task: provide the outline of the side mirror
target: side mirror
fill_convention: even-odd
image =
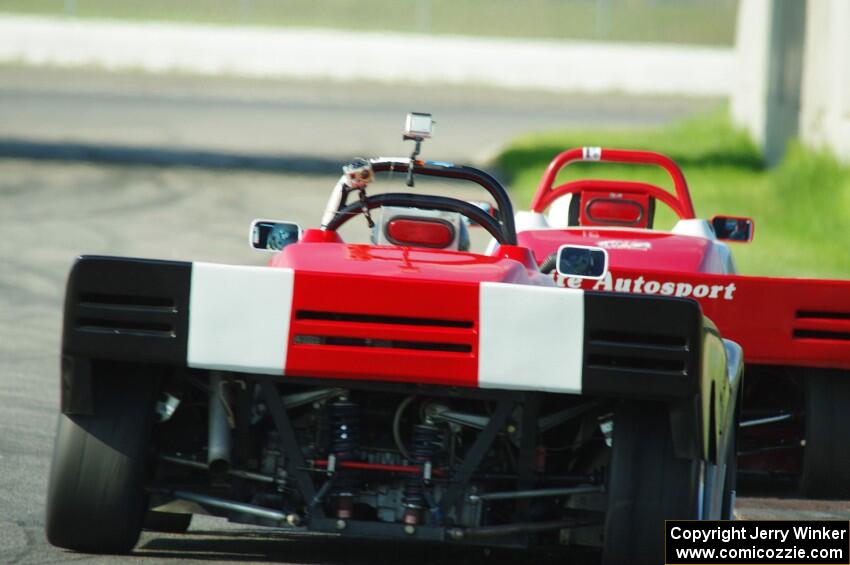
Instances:
[[[754,233],[754,227],[753,220],[749,218],[725,216],[716,216],[712,218],[711,223],[718,240],[740,242],[746,243],[752,241]]]
[[[257,219],[252,222],[249,235],[250,239],[250,244],[253,249],[261,251],[276,252],[291,244],[296,242],[300,239],[302,231],[301,227],[297,224],[292,222],[272,220],[265,220]]]
[[[492,203],[484,201],[468,201],[468,203],[473,205],[483,210],[484,212],[493,217],[496,217],[497,213],[497,209]],[[481,225],[476,222],[465,216],[463,216],[463,220],[467,227],[475,227]]]
[[[608,269],[608,254],[604,248],[575,245],[562,245],[558,250],[556,267],[558,274],[564,277],[573,277],[598,280],[604,277]]]

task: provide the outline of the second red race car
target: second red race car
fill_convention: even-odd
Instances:
[[[609,256],[610,270],[599,280],[560,278],[561,286],[599,291],[695,299],[724,336],[743,346],[746,370],[738,464],[742,477],[770,475],[797,483],[805,496],[819,498],[850,498],[850,352],[850,281],[743,276],[737,273],[728,243],[747,243],[753,238],[754,226],[752,219],[720,216],[709,221],[697,218],[683,172],[671,159],[653,152],[586,147],[567,150],[555,157],[545,172],[529,210],[517,213],[517,242],[532,251],[545,272],[552,270],[558,248],[569,243],[604,248]],[[657,166],[668,173],[675,191],[671,192],[650,183],[616,180],[580,179],[557,183],[560,170],[575,162],[603,162]],[[678,219],[670,231],[654,230],[655,205],[667,206]]]

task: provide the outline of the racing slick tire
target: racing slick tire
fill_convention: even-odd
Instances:
[[[156,384],[149,374],[129,374],[123,369],[95,375],[94,398],[95,413],[91,415],[60,415],[49,482],[46,518],[46,536],[52,545],[82,552],[119,554],[129,552],[137,542],[146,510],[147,498],[144,488],[146,455],[150,433]]]
[[[143,527],[144,530],[164,533],[173,533],[177,534],[187,532],[190,526],[192,518],[192,514],[166,512],[148,511],[144,518]]]
[[[738,438],[740,427],[743,392],[743,382],[737,389],[736,399],[737,398],[730,430],[726,435],[726,459],[718,463],[726,463],[721,467],[724,474],[721,501],[722,499],[720,520],[733,520],[736,501],[738,464],[737,466]]]
[[[677,458],[674,453],[667,405],[659,403],[625,403],[614,412],[613,450],[608,484],[609,500],[604,530],[603,564],[655,564],[664,562],[664,519],[701,519],[703,480],[703,461]]]
[[[801,491],[807,498],[832,499],[850,499],[850,414],[850,374],[840,371],[812,370],[804,375],[806,385],[805,446],[803,450],[803,471],[801,477]]]
[[[725,476],[722,499],[722,507],[720,519],[725,520],[730,520],[734,519],[734,511],[736,500],[737,478],[737,472],[738,468],[737,463],[737,433],[733,433],[728,452],[730,454],[726,461],[725,472]],[[737,427],[739,421],[737,417],[733,423]]]

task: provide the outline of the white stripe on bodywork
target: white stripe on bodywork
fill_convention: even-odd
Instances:
[[[493,283],[480,283],[478,374],[479,388],[538,390],[567,393],[581,393],[584,329],[584,292],[579,290]]]
[[[294,281],[294,271],[290,269],[226,265],[206,263],[193,263],[191,281],[187,362],[189,367],[280,375],[284,372],[287,350]]]

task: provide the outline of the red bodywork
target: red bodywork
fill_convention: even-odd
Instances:
[[[680,289],[690,289],[688,297],[696,299],[702,307],[704,314],[717,325],[722,335],[742,346],[746,363],[758,364],[850,369],[850,282],[842,281],[754,277],[731,275],[693,274],[645,269],[622,269],[614,267],[610,281],[615,285],[617,280],[643,280],[642,288],[652,281],[657,281],[663,289],[664,283],[674,283],[673,295]],[[607,280],[601,282],[589,281],[582,285],[585,289],[608,290]],[[707,296],[695,297],[693,292],[701,293],[704,288]]]
[[[630,229],[616,229],[572,228],[564,230],[551,229],[526,231],[518,234],[518,243],[531,250],[539,264],[565,244],[600,246],[607,248],[611,268],[644,269],[690,272],[707,272],[711,270],[709,249],[713,243],[709,240],[657,231]]]
[[[479,283],[490,282],[553,286],[552,278],[541,275],[528,249],[503,245],[495,256],[416,248],[345,244],[332,232],[308,229],[299,244],[289,246],[271,259],[271,266],[295,269],[295,277],[286,370],[294,374],[322,378],[344,378],[472,387],[478,387],[478,350]],[[349,346],[345,340],[388,341],[437,344],[440,349],[425,349]],[[335,340],[335,345],[314,342],[328,338]]]
[[[591,244],[631,241],[634,247],[608,247],[611,275],[600,282],[584,281],[580,288],[599,290],[663,294],[693,298],[699,301],[705,314],[718,326],[722,335],[742,345],[747,363],[850,369],[850,281],[755,277],[711,273],[706,262],[711,256],[706,252],[713,243],[704,239],[661,232],[585,229],[539,230],[519,233],[519,243],[532,249],[539,262],[563,244]],[[640,243],[647,243],[652,247],[642,247]],[[634,283],[641,281],[637,291]]]

